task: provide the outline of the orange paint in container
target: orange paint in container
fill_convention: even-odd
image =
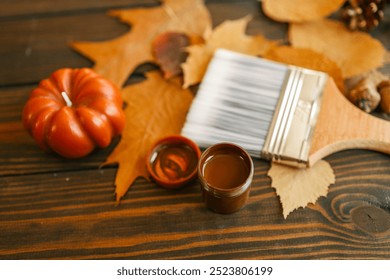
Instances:
[[[196,177],[198,160],[201,154],[198,146],[189,139],[178,135],[173,135],[160,140],[154,145],[147,158],[147,169],[152,178],[161,186],[169,189],[181,187]]]
[[[210,147],[203,153],[199,161],[198,168],[198,175],[202,189],[203,200],[208,208],[218,213],[226,214],[236,212],[244,206],[248,198],[252,181],[254,169],[252,160],[248,153],[243,149],[236,145],[228,143],[221,143]]]

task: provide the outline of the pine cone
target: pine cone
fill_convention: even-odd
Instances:
[[[384,16],[384,12],[385,4],[386,0],[348,0],[343,6],[341,10],[343,19],[351,30],[369,31],[376,27],[383,20]]]

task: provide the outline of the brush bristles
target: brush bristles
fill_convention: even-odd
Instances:
[[[218,50],[211,61],[188,114],[182,134],[192,139],[200,146],[205,148],[211,145],[222,142],[230,142],[239,145],[248,151],[252,156],[259,157],[265,141],[278,101],[288,69],[285,65],[245,55],[241,55],[224,50]]]

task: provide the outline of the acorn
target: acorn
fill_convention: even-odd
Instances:
[[[369,113],[376,109],[380,103],[381,97],[378,91],[376,86],[371,79],[363,78],[356,85],[349,93],[348,97],[350,101],[365,112]]]

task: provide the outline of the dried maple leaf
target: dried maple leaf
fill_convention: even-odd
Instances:
[[[276,42],[268,40],[261,35],[253,36],[246,35],[245,32],[247,25],[251,18],[249,16],[236,20],[226,21],[216,27],[206,39],[206,43],[202,45],[195,45],[187,48],[189,55],[186,61],[182,66],[184,74],[184,88],[199,83],[202,79],[205,73],[208,64],[215,50],[219,48],[228,49],[234,51],[251,55],[262,55],[271,47],[277,44]]]
[[[289,30],[289,38],[292,45],[296,47],[307,48],[323,54],[338,64],[342,72],[343,77],[348,78],[352,76],[360,74],[376,68],[380,66],[384,63],[385,49],[380,41],[373,38],[368,34],[364,32],[352,31],[348,30],[342,22],[325,19],[319,21],[296,24],[291,24]]]
[[[159,72],[151,72],[146,74],[147,80],[137,84],[129,86],[123,89],[123,98],[127,105],[125,110],[126,118],[126,125],[121,140],[104,164],[118,163],[119,165],[115,180],[116,190],[116,197],[117,203],[123,197],[131,185],[137,177],[143,177],[148,178],[148,174],[146,168],[146,155],[152,144],[162,137],[174,134],[179,134],[182,127],[185,121],[186,114],[192,101],[193,97],[191,92],[182,88],[181,81],[173,80],[165,80]]]
[[[272,19],[276,21],[287,22],[300,22],[317,20],[325,17],[336,11],[341,7],[345,0],[315,0],[317,1],[309,0],[262,0],[262,8],[265,14]]]
[[[287,46],[277,46],[270,49],[263,57],[272,60],[287,64],[306,68],[324,72],[328,73],[334,80],[341,92],[344,92],[344,80],[342,75],[341,70],[337,64],[333,61],[324,55],[316,52],[312,50]]]
[[[272,164],[268,174],[272,179],[272,185],[276,190],[277,194],[280,198],[283,209],[284,218],[286,218],[291,212],[300,207],[305,207],[310,203],[315,203],[319,197],[328,195],[328,186],[335,183],[335,176],[332,168],[329,163],[323,160],[320,160],[312,167],[304,169],[295,168],[273,163]]]
[[[111,11],[110,15],[118,17],[122,21],[131,25],[131,30],[127,33],[119,37],[112,40],[101,42],[75,42],[71,44],[73,48],[81,53],[95,62],[94,70],[106,78],[109,79],[121,87],[137,66],[143,63],[153,61],[151,46],[152,40],[159,34],[169,31],[182,32],[188,34],[195,34],[202,36],[207,30],[211,28],[211,18],[209,13],[202,0],[164,0],[162,6],[154,8],[119,10]]]
[[[375,86],[377,85],[384,80],[385,80],[389,77],[377,69],[373,69],[375,70],[372,70],[350,78],[345,81],[346,87],[346,92],[348,92],[352,89],[357,86],[358,83],[365,79],[371,81]]]

